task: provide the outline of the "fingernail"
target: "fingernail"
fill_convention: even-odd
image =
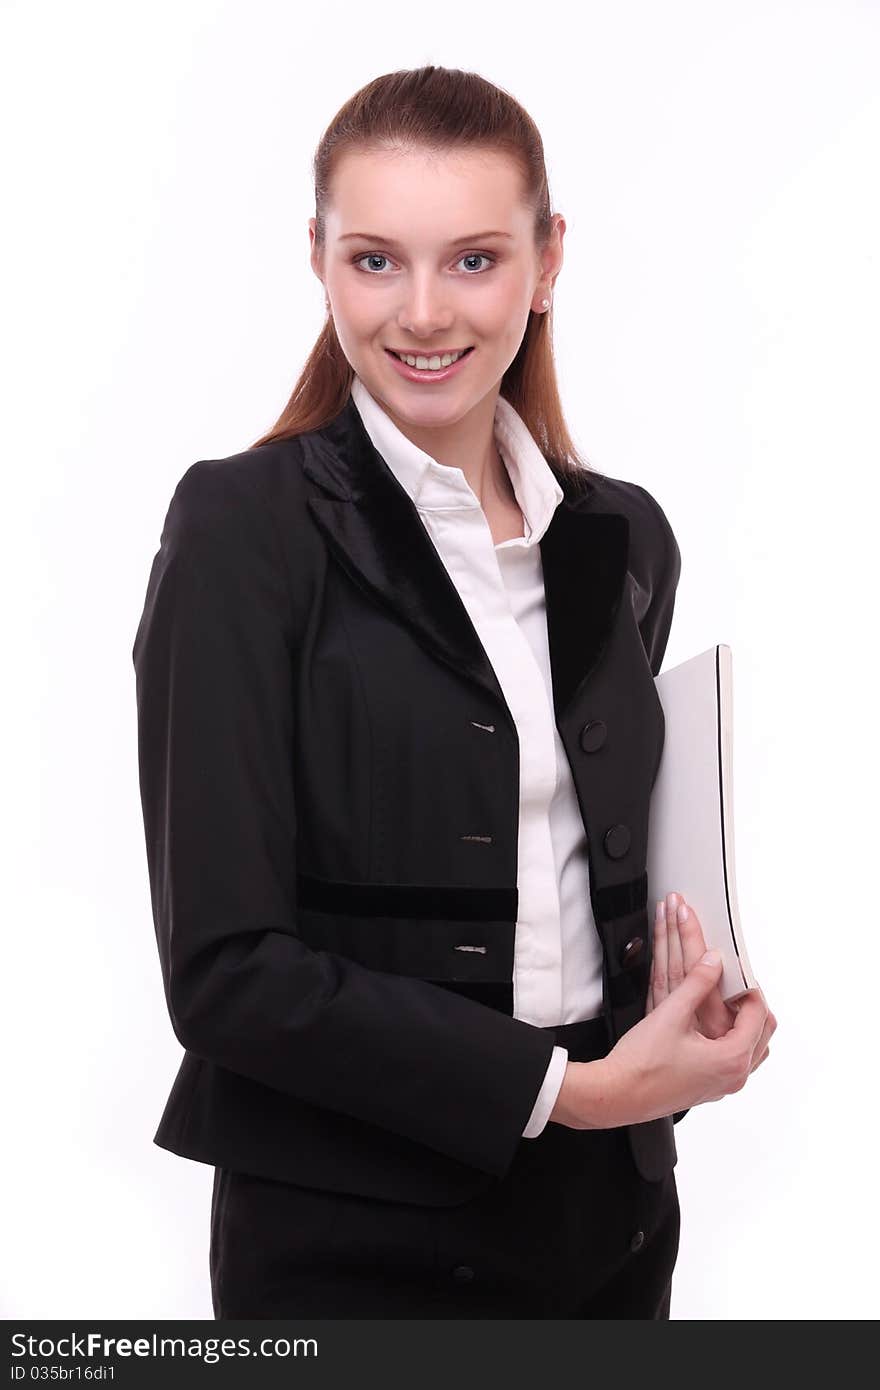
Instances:
[[[668,897],[669,906],[674,913],[678,904],[678,895],[675,893],[671,893]]]
[[[688,918],[688,908],[686,904],[682,902],[678,907],[677,916],[678,923],[682,924],[686,922]]]
[[[662,918],[665,914],[665,904],[663,900],[658,900],[656,904],[655,915],[656,918]]]
[[[703,956],[700,963],[706,963],[712,965],[717,964],[721,958],[721,953],[716,947],[707,951]]]

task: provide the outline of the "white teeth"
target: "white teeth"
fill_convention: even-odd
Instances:
[[[402,361],[413,367],[422,370],[437,370],[449,366],[464,354],[460,352],[452,354],[436,355],[430,357],[395,354]]]

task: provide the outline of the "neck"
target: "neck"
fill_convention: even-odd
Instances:
[[[400,430],[409,440],[443,466],[459,468],[484,510],[515,504],[515,497],[508,473],[493,437],[496,392],[485,397],[465,416],[449,425],[433,426],[414,424],[397,416],[383,401],[383,407]]]

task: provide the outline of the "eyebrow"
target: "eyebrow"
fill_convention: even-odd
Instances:
[[[512,234],[498,230],[479,232],[454,239],[448,245],[455,246],[495,237],[513,239]],[[388,245],[400,249],[402,243],[386,236],[372,233],[352,232],[339,237],[339,242],[351,239],[362,239]]]

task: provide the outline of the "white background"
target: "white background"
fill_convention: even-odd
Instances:
[[[7,3],[2,4],[3,238],[3,846],[4,852],[2,1317],[209,1318],[208,1227],[212,1169],[161,1151],[151,1140],[181,1056],[166,1011],[153,932],[138,789],[132,643],[170,494],[191,461],[243,450],[277,418],[323,321],[322,288],[309,266],[310,160],[327,121],[354,91],[377,74],[429,62],[475,70],[515,94],[544,135],[553,204],[569,224],[554,310],[563,402],[578,446],[595,468],[645,484],[666,509],[684,560],[666,667],[723,640],[734,649],[738,894],[752,962],[779,1023],[769,1058],[740,1093],[692,1111],[676,1130],[683,1227],[671,1309],[674,1319],[876,1318],[877,746],[878,394],[878,201],[880,6],[849,3],[586,3],[567,13],[501,3],[393,7],[275,3]]]

